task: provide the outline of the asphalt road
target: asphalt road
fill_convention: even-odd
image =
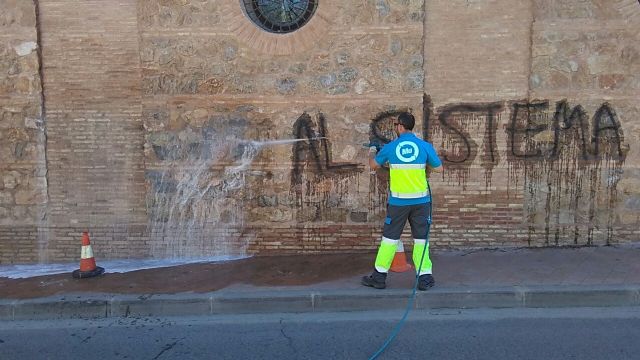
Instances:
[[[151,318],[114,318],[94,320],[27,321],[0,322],[0,358],[4,360],[17,359],[298,359],[368,359],[382,344],[402,315],[402,311],[384,312],[246,315],[209,317]],[[481,310],[451,310],[412,312],[400,334],[379,359],[582,359],[638,359],[640,355],[640,307],[632,308],[529,309]]]

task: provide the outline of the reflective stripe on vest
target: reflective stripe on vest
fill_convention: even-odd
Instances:
[[[407,199],[420,198],[428,196],[428,192],[427,191],[423,192],[409,193],[391,192],[391,196],[396,197],[394,198]]]
[[[426,164],[391,164],[389,165],[390,169],[426,169]]]

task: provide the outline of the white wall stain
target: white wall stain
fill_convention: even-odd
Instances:
[[[14,46],[14,50],[15,50],[18,56],[25,56],[31,54],[37,47],[37,46],[36,42],[30,41],[26,42],[24,42],[16,46]]]

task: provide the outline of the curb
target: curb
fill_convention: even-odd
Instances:
[[[402,309],[407,306],[411,290],[387,290],[359,289],[354,290],[302,291],[217,292],[200,294],[186,293],[171,295],[71,295],[24,300],[0,300],[0,321],[88,318],[212,315],[359,311],[387,309]],[[618,286],[523,286],[492,288],[439,288],[417,293],[413,309],[418,310],[441,309],[504,308],[614,307],[640,306],[640,285],[622,285]]]

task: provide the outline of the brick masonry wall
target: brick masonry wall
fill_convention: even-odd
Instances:
[[[46,101],[47,159],[49,189],[47,254],[52,259],[77,259],[81,231],[89,229],[101,245],[95,251],[101,253],[103,248],[114,249],[109,256],[120,257],[132,254],[145,255],[145,246],[134,239],[123,249],[121,242],[122,228],[133,228],[146,222],[144,195],[143,131],[141,118],[140,73],[140,58],[135,1],[119,1],[115,2],[93,1],[47,0],[39,2],[40,10],[39,25],[41,30],[43,51],[44,93]]]
[[[141,0],[105,1],[40,0],[34,3],[0,0],[3,9],[0,57],[0,141],[0,263],[76,260],[81,230],[90,229],[95,255],[102,258],[235,255],[247,252],[259,255],[367,251],[377,248],[386,201],[387,172],[369,173],[365,143],[392,139],[392,117],[402,110],[411,110],[419,120],[415,131],[432,141],[445,161],[445,174],[431,177],[436,207],[432,241],[434,247],[462,248],[617,243],[637,240],[640,205],[638,161],[638,29],[640,5],[626,0],[557,1],[553,0],[322,1],[311,21],[298,31],[285,35],[268,34],[251,24],[236,0],[178,1]],[[31,43],[42,45],[40,58]]]

